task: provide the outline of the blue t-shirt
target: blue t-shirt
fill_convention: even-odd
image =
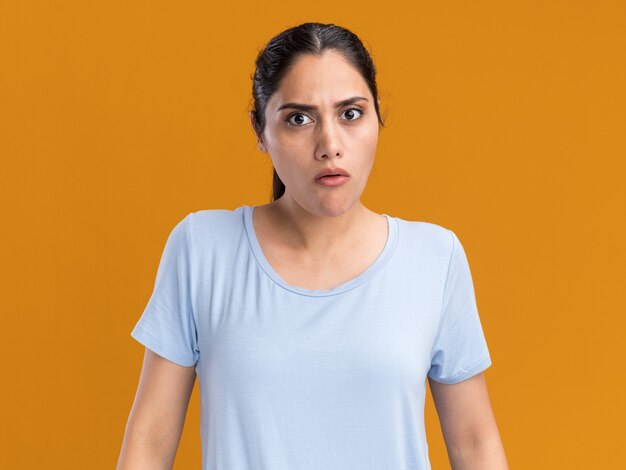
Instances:
[[[354,278],[328,290],[311,290],[287,284],[273,269],[262,252],[252,224],[253,205],[230,210],[202,210],[188,214],[172,230],[164,248],[151,297],[131,336],[151,350],[176,364],[195,367],[200,391],[202,459],[202,470],[371,470],[430,469],[424,425],[426,378],[450,385],[467,379],[490,367],[491,361],[477,309],[472,280],[464,249],[453,231],[432,223],[409,221],[383,214],[388,221],[388,237],[385,247],[373,264]]]

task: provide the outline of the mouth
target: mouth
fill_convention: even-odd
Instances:
[[[333,175],[325,175],[320,177],[316,179],[316,183],[325,186],[330,187],[339,186],[345,184],[349,179],[349,177],[344,175],[338,174]]]
[[[341,168],[335,167],[337,168],[328,168],[324,169],[317,174],[316,177],[317,180],[327,177],[338,177],[336,176],[348,177],[350,176],[348,172],[345,170]]]

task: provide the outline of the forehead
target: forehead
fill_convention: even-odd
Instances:
[[[371,100],[371,94],[366,82],[356,68],[341,55],[333,51],[325,51],[322,56],[305,54],[297,59],[283,79],[278,89],[272,98],[277,107],[281,102],[294,101],[313,104],[326,102],[330,104],[355,95],[364,96]]]

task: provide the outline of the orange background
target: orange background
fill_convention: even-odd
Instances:
[[[352,29],[370,49],[378,69],[381,103],[388,125],[381,134],[377,159],[362,202],[376,212],[440,224],[455,231],[466,248],[475,284],[478,306],[494,364],[486,373],[491,398],[511,469],[568,469],[615,468],[622,461],[624,409],[624,215],[624,173],[626,113],[626,9],[623,2],[587,1],[386,2],[368,5],[361,1],[274,2],[30,1],[0,2],[0,186],[4,223],[1,231],[3,327],[0,340],[3,368],[1,445],[3,468],[114,469],[141,368],[144,348],[129,336],[151,294],[159,258],[170,229],[190,211],[267,203],[272,169],[268,156],[257,150],[247,114],[256,52],[277,32],[306,21],[332,22]],[[175,468],[200,468],[199,399],[196,383]],[[433,469],[450,468],[431,395],[427,398],[426,422]]]

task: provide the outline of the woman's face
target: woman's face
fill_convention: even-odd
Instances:
[[[365,81],[356,69],[339,54],[333,51],[326,51],[322,56],[304,55],[298,58],[268,102],[265,110],[266,124],[259,147],[269,153],[275,169],[286,188],[284,196],[311,212],[319,215],[332,216],[344,213],[360,200],[373,165],[378,141],[379,125],[371,93]],[[343,168],[349,175],[346,182],[337,186],[322,185],[315,177],[323,168]]]

